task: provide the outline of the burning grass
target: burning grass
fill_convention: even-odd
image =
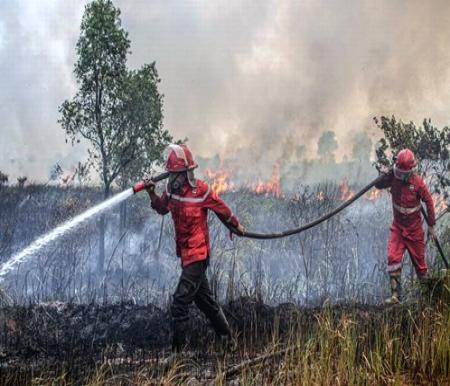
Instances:
[[[183,385],[188,384],[283,385],[442,384],[450,383],[450,312],[448,305],[417,303],[386,308],[380,306],[340,305],[309,308],[288,304],[271,307],[250,298],[240,298],[224,307],[238,335],[239,348],[237,353],[223,357],[215,354],[213,337],[203,318],[194,310],[189,348],[196,351],[182,357],[166,372],[160,362],[167,352],[169,342],[167,313],[157,308],[128,305],[107,306],[57,305],[18,307],[3,309],[1,338],[3,355],[0,374],[2,384],[76,385]]]

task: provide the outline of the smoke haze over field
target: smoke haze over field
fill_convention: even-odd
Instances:
[[[403,119],[419,122],[429,116],[438,127],[450,121],[450,27],[450,4],[446,1],[258,1],[127,1],[114,1],[122,11],[122,21],[130,36],[132,53],[128,62],[133,68],[155,60],[162,81],[161,90],[165,95],[165,127],[177,138],[189,137],[194,152],[203,158],[219,154],[237,158],[242,165],[270,166],[282,156],[316,157],[319,134],[328,130],[335,131],[339,145],[338,156],[349,154],[354,133],[365,130],[376,138],[376,129],[371,120],[372,116],[394,114]],[[75,47],[84,6],[82,2],[24,1],[17,0],[0,3],[0,169],[12,176],[26,175],[35,180],[46,180],[50,166],[59,161],[67,168],[83,158],[84,149],[65,144],[63,131],[57,124],[59,104],[75,95],[76,87],[72,71],[75,58]]]

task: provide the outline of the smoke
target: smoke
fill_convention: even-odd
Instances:
[[[75,56],[74,46],[81,14],[79,9],[67,3],[56,3],[52,1],[34,2],[13,1],[0,3],[0,115],[1,119],[0,132],[0,169],[16,176],[25,174],[33,179],[47,179],[50,166],[58,161],[76,160],[79,152],[65,144],[63,131],[57,126],[58,112],[58,105],[69,95],[76,91],[72,76],[72,69]]]
[[[114,2],[122,11],[122,22],[129,32],[132,45],[131,66],[136,67],[155,60],[162,80],[161,90],[165,95],[165,125],[176,138],[187,138],[197,156],[210,157],[219,154],[257,175],[271,170],[273,163],[280,159],[294,160],[317,157],[317,142],[323,132],[334,130],[338,144],[337,160],[352,153],[353,137],[363,130],[375,139],[378,134],[371,120],[372,116],[394,114],[406,120],[420,121],[425,117],[431,117],[436,125],[446,125],[450,117],[449,62],[450,31],[447,26],[450,3],[443,1],[283,1],[215,1],[155,2],[122,0]],[[59,160],[67,165],[80,159],[85,152],[64,144],[64,132],[57,125],[57,107],[64,99],[72,97],[76,89],[72,72],[83,4],[67,2],[11,2],[0,4],[0,68],[1,72],[0,103],[1,126],[0,157],[1,169],[9,173],[26,174],[37,179],[47,177],[49,167]]]

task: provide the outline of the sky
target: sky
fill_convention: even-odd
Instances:
[[[131,69],[155,61],[161,79],[160,90],[164,95],[164,125],[176,139],[188,137],[191,148],[197,156],[232,158],[249,168],[266,168],[296,152],[296,157],[309,158],[317,156],[317,141],[324,131],[333,130],[339,143],[338,158],[350,153],[353,139],[358,132],[365,131],[376,140],[379,134],[372,120],[374,116],[394,114],[402,120],[419,122],[428,117],[438,126],[448,125],[450,117],[450,1],[375,1],[290,0],[271,1],[196,0],[178,1],[118,0],[113,3],[121,9],[122,24],[129,33],[132,53],[127,60]],[[77,90],[74,76],[75,48],[85,2],[56,0],[1,0],[0,5],[0,169],[12,179],[23,174],[36,181],[46,181],[51,166],[58,162],[65,168],[70,168],[87,155],[84,146],[73,147],[65,142],[65,133],[58,124],[58,108],[65,99],[71,99]]]

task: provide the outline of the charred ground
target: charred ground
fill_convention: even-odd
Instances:
[[[108,305],[84,305],[57,303],[2,308],[0,315],[2,329],[0,337],[2,355],[0,378],[3,384],[46,383],[45,379],[57,375],[66,384],[133,384],[139,378],[143,384],[181,384],[190,379],[201,384],[240,381],[244,384],[251,378],[264,384],[276,384],[285,376],[295,385],[296,376],[315,384],[336,383],[358,384],[358,379],[370,379],[377,384],[388,384],[400,378],[422,384],[449,381],[450,355],[448,350],[450,319],[449,312],[445,305],[418,303],[388,308],[358,304],[315,307],[302,307],[289,303],[272,307],[250,298],[240,298],[223,306],[238,336],[239,348],[235,354],[224,357],[217,356],[213,333],[201,315],[193,307],[188,347],[196,353],[190,355],[188,361],[168,373],[163,371],[161,362],[167,353],[170,341],[170,320],[168,312],[152,305],[140,306],[132,304]],[[420,350],[415,346],[427,343],[427,347]],[[240,367],[240,363],[251,360],[247,365]],[[265,360],[257,360],[262,355],[268,356]],[[306,363],[310,366],[309,370],[303,367]],[[358,378],[354,371],[362,372]],[[95,383],[96,376],[102,382]]]

